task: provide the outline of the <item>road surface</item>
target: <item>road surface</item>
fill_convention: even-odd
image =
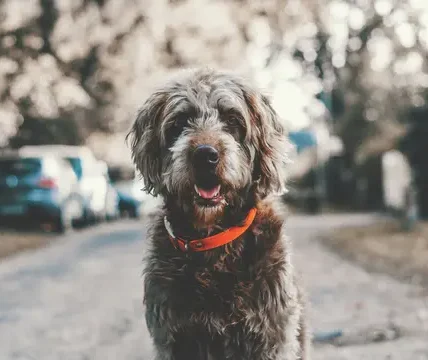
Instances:
[[[63,360],[149,360],[151,351],[150,341],[143,320],[141,266],[145,245],[144,223],[125,221],[75,233],[56,242],[49,247],[0,261],[0,359]],[[287,232],[294,240],[295,262],[303,274],[310,296],[311,307],[310,312],[311,323],[317,338],[338,330],[344,331],[341,347],[325,344],[316,344],[312,358],[333,360],[358,359],[428,359],[428,306],[427,293],[413,285],[402,284],[383,275],[371,274],[331,253],[318,242],[318,234],[342,225],[364,224],[374,220],[374,215],[324,215],[315,217],[297,216],[289,218]],[[367,329],[374,326],[384,330],[392,327],[394,331],[386,331],[386,337],[400,335],[396,340],[376,343]]]

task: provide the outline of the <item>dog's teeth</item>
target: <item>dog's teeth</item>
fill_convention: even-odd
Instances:
[[[195,190],[200,197],[201,195],[197,186],[195,184],[194,186]]]

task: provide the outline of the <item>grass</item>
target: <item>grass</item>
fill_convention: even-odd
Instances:
[[[366,227],[350,227],[340,229],[329,234],[323,238],[324,243],[332,249],[349,259],[357,262],[372,271],[384,272],[407,281],[428,285],[428,223],[420,223],[413,232],[404,232],[400,227],[398,223],[391,220],[385,220]]]
[[[6,229],[0,229],[0,259],[17,253],[23,251],[33,250],[34,249],[39,248],[48,244],[55,239],[55,235],[50,233],[43,232],[17,231]]]

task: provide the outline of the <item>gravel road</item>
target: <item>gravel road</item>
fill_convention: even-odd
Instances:
[[[141,261],[145,246],[144,224],[125,221],[71,234],[47,248],[1,260],[0,267],[0,359],[63,360],[150,360],[151,349],[143,318],[142,300]],[[294,216],[288,220],[288,233],[294,240],[295,259],[298,269],[302,271],[311,303],[310,316],[313,329],[317,339],[339,330],[344,333],[334,344],[315,344],[312,358],[333,360],[358,359],[428,359],[428,293],[412,284],[402,284],[386,276],[369,273],[331,253],[319,243],[318,237],[321,233],[343,225],[367,224],[375,219],[376,215],[348,215]]]

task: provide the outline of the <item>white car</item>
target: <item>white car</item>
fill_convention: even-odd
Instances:
[[[119,182],[114,185],[124,195],[136,200],[140,205],[138,211],[138,217],[147,215],[152,213],[156,211],[163,201],[162,197],[160,196],[155,197],[147,193],[143,190],[144,184],[137,174],[132,180],[128,180]]]
[[[107,217],[106,206],[110,191],[108,177],[106,177],[106,168],[105,163],[99,161],[88,147],[82,146],[54,145],[45,145],[41,146],[27,146],[23,148],[27,150],[32,148],[50,153],[55,153],[70,162],[77,176],[79,184],[79,190],[84,208],[84,220],[85,222],[105,219]]]
[[[116,189],[112,184],[108,170],[108,166],[106,162],[100,160],[98,163],[101,171],[105,178],[107,185],[107,190],[105,199],[104,204],[104,215],[106,220],[113,220],[118,219],[120,215],[119,208],[119,197],[118,193]]]
[[[399,216],[403,222],[403,226],[407,228],[412,226],[418,217],[418,200],[417,191],[413,177],[413,172],[408,160],[403,153],[397,150],[392,150],[385,153],[382,158],[383,197],[385,206],[390,212]]]

